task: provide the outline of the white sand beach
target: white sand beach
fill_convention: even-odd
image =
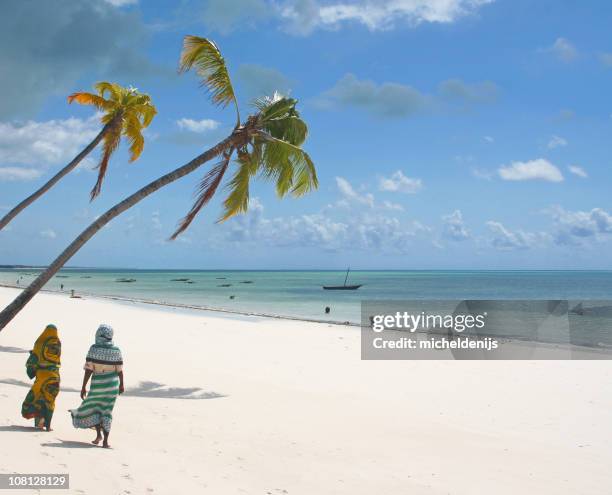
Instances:
[[[71,493],[100,494],[305,494],[388,495],[561,494],[602,495],[611,493],[612,433],[612,364],[608,361],[360,361],[360,331],[353,327],[160,308],[88,298],[74,300],[63,294],[39,294],[0,336],[0,473],[70,473]],[[117,400],[109,450],[90,445],[94,432],[73,429],[68,409],[78,406],[85,354],[101,321],[111,324],[125,360],[126,394]],[[61,392],[57,400],[52,433],[35,431],[19,413],[30,383],[25,372],[26,353],[47,323],[57,324],[62,342]],[[0,288],[0,305],[6,305],[18,293],[16,289]]]

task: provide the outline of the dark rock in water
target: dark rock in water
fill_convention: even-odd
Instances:
[[[220,285],[216,286],[218,287],[229,287],[232,285],[230,284],[222,284]]]
[[[226,280],[226,277],[216,277],[217,280]]]
[[[123,283],[131,283],[136,282],[136,279],[130,278],[119,278],[121,279],[116,279],[116,282]]]
[[[79,278],[88,279],[93,278],[90,276],[82,276]]]
[[[69,278],[69,276],[63,275],[56,275],[56,278]]]
[[[252,280],[248,280],[246,281],[241,281],[241,283],[246,284],[250,284],[254,282]]]
[[[235,297],[236,296],[232,295],[228,298],[233,299],[235,299]]]
[[[178,282],[187,282],[191,280],[188,278],[177,278],[175,279],[171,279],[171,281]]]

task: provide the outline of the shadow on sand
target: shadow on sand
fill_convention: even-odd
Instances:
[[[225,395],[214,392],[207,392],[198,387],[190,387],[186,388],[176,387],[169,387],[160,383],[147,381],[141,383],[136,387],[127,389],[123,395],[129,397],[156,398],[196,400],[212,399],[226,397]],[[5,384],[30,388],[32,383],[14,379],[6,378],[0,380],[0,384]],[[81,392],[74,388],[61,386],[61,392]]]
[[[0,426],[0,432],[26,432],[31,433],[36,432],[40,432],[44,430],[42,430],[33,426],[13,425],[9,425],[5,426]]]
[[[99,448],[99,447],[91,443],[75,441],[63,440],[60,439],[59,442],[49,442],[40,444],[43,447],[66,448],[84,448],[82,449],[91,448]]]
[[[17,347],[5,346],[0,346],[0,352],[13,353],[29,353],[29,351],[25,349]]]

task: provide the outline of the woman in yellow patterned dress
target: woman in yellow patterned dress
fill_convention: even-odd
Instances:
[[[61,346],[57,329],[54,325],[48,325],[36,341],[33,349],[26,363],[26,370],[29,377],[35,380],[22,405],[22,416],[27,419],[33,419],[37,428],[46,428],[47,431],[51,431],[51,422],[55,405],[55,400],[59,392],[60,380],[59,370],[60,366]]]

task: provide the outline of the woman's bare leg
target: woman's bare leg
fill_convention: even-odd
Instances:
[[[98,445],[102,439],[101,428],[100,424],[95,426],[97,434],[96,438],[92,441],[93,444]]]
[[[103,429],[102,429],[104,437],[103,446],[105,448],[110,448],[110,446],[108,442],[109,434],[110,433]]]

